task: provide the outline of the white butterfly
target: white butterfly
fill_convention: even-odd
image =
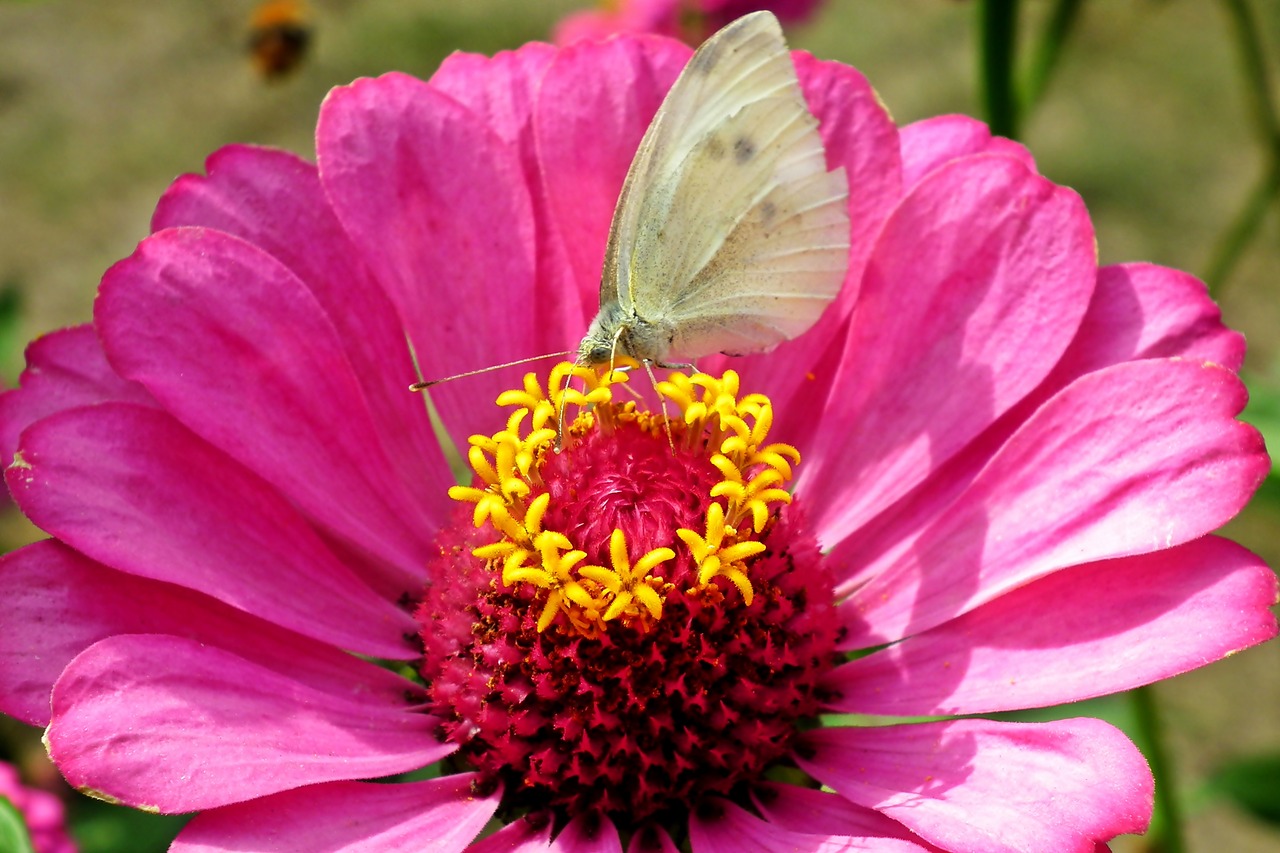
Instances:
[[[619,352],[652,367],[692,367],[669,359],[693,359],[716,352],[739,354],[766,350],[809,329],[839,292],[847,270],[849,245],[848,188],[843,167],[828,172],[817,121],[809,111],[778,22],[770,12],[757,12],[736,20],[712,36],[696,52],[671,88],[644,136],[624,182],[613,217],[600,286],[600,309],[579,346],[578,364],[611,366]],[[553,353],[412,384],[412,391],[498,368],[559,355]]]
[[[689,367],[670,359],[690,360],[716,352],[739,354],[766,350],[809,329],[840,290],[847,269],[849,248],[848,187],[843,167],[828,172],[817,120],[809,111],[778,22],[770,12],[757,12],[734,21],[707,40],[695,53],[667,95],[642,140],[627,175],[613,217],[600,288],[600,308],[578,350],[579,364],[610,364],[619,352],[651,366]]]

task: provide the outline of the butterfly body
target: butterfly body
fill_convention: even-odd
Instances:
[[[579,348],[579,363],[596,366],[611,363],[619,353],[642,362],[648,362],[665,367],[675,338],[676,328],[671,322],[651,321],[623,308],[616,299],[601,306]]]
[[[601,278],[599,311],[578,349],[580,364],[610,364],[618,353],[655,366],[676,366],[711,353],[741,354],[766,350],[809,329],[838,293],[847,270],[849,242],[848,187],[842,167],[829,172],[816,118],[810,113],[777,20],[770,13],[760,12],[738,19],[710,38],[696,52],[669,92],[642,140],[625,179],[613,217]]]

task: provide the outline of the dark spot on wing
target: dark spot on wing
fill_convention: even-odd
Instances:
[[[704,147],[707,154],[712,160],[720,161],[728,154],[724,141],[718,136],[713,134],[707,137],[704,143]]]
[[[702,75],[707,75],[718,62],[722,55],[724,42],[714,38],[704,43],[695,53],[689,63],[688,67],[691,72]]]
[[[773,220],[777,213],[777,207],[772,201],[766,200],[761,204],[761,220],[765,225],[769,225]]]
[[[756,152],[756,147],[753,141],[745,135],[737,139],[734,144],[733,149],[735,160],[740,164],[744,164],[753,158]]]

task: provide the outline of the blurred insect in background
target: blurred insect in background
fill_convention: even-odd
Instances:
[[[267,80],[278,80],[293,72],[305,58],[313,38],[313,28],[309,12],[305,4],[299,0],[266,0],[257,5],[250,18],[247,45],[251,61],[260,75]]]

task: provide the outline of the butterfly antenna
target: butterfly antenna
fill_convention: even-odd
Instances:
[[[554,357],[565,357],[568,353],[561,351],[511,361],[440,378],[417,382],[409,386],[409,390],[417,392],[422,391],[439,384],[450,381],[500,369]]]
[[[652,368],[652,361],[644,358],[643,363],[646,372],[651,382],[652,387],[659,400],[663,416],[663,426],[670,447],[674,454],[675,448],[674,441],[670,425],[669,416],[665,397],[659,390],[655,375]]]
[[[572,369],[566,372],[564,383],[561,390],[561,395],[558,407],[556,430],[556,440],[554,448],[555,453],[559,454],[563,448],[564,424],[564,419],[567,401],[567,394],[572,376]],[[581,365],[582,361],[581,357],[575,361],[575,366]]]

